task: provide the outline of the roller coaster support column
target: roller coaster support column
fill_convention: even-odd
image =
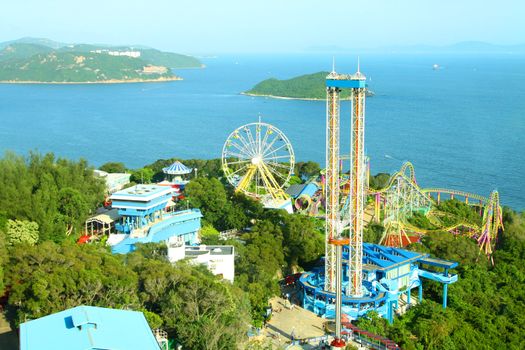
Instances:
[[[442,193],[438,192],[437,195],[437,203],[439,206],[440,202],[440,194]]]
[[[420,281],[418,293],[418,298],[420,303],[423,299],[423,288],[422,284],[423,284],[421,280]]]
[[[409,287],[407,290],[407,305],[410,306],[411,298],[411,290]]]
[[[374,209],[375,209],[374,217],[374,221],[377,223],[381,222],[380,221],[380,214],[381,198],[380,193],[376,193],[375,196],[375,205]]]
[[[479,211],[479,215],[482,216],[483,214],[483,203],[480,199],[479,204],[479,209],[480,207]]]
[[[446,309],[447,305],[447,300],[448,288],[448,284],[444,284],[443,287],[443,309]]]

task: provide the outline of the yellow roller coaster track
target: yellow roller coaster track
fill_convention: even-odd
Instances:
[[[383,235],[382,242],[397,242],[401,243],[402,237],[408,238],[406,231],[422,234],[426,234],[431,232],[448,231],[448,232],[460,230],[464,233],[467,231],[467,236],[476,239],[480,248],[480,252],[484,252],[487,256],[492,257],[494,243],[500,229],[503,230],[502,213],[501,207],[499,201],[499,195],[496,190],[491,193],[490,198],[476,194],[458,190],[442,188],[422,188],[417,185],[414,168],[410,162],[405,162],[399,171],[392,175],[387,186],[378,190],[369,190],[369,194],[376,194],[375,209],[375,217],[379,218],[379,209],[380,203],[379,198],[390,190],[395,185],[400,177],[409,182],[417,188],[417,192],[425,195],[434,202],[435,201],[430,194],[437,194],[437,199],[438,203],[442,193],[448,194],[452,198],[459,196],[465,198],[465,203],[469,204],[468,200],[473,199],[479,201],[479,203],[473,203],[483,206],[483,217],[481,226],[471,223],[465,221],[461,221],[452,225],[435,229],[422,229],[408,223],[406,215],[402,215],[398,220],[386,223],[390,230],[385,230],[385,234]],[[387,234],[393,227],[397,232]]]

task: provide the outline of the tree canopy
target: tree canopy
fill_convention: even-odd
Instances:
[[[93,168],[89,166],[85,160],[73,161],[57,158],[51,153],[44,155],[33,152],[26,158],[8,152],[0,161],[0,208],[7,219],[32,221],[38,224],[40,241],[51,240],[58,242],[64,240],[68,234],[75,232],[79,233],[87,216],[96,209],[104,197],[105,185],[103,181],[93,176]]]

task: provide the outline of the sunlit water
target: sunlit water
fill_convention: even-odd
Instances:
[[[291,140],[298,160],[314,160],[324,164],[325,142],[325,102],[281,100],[243,96],[238,94],[267,77],[287,78],[302,74],[331,69],[331,56],[310,55],[266,56],[244,56],[240,55],[205,60],[207,69],[177,71],[186,80],[167,83],[96,85],[0,85],[0,149],[24,154],[33,149],[75,159],[82,157],[97,165],[110,161],[122,161],[129,167],[139,167],[161,158],[220,158],[223,143],[230,132],[242,124],[256,121],[260,113],[263,120],[280,128]],[[394,172],[406,159],[414,163],[419,184],[425,187],[447,187],[488,195],[492,189],[499,189],[503,203],[517,209],[525,209],[525,57],[508,55],[490,56],[373,55],[361,57],[361,70],[370,78],[370,86],[377,96],[367,99],[366,120],[366,150],[371,159],[372,172]],[[343,149],[348,153],[349,135],[349,103],[344,102],[342,112]],[[355,57],[337,57],[337,71],[350,73],[355,71]],[[431,68],[436,62],[443,68],[437,70]]]

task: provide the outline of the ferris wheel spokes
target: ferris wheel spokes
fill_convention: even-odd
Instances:
[[[267,123],[258,122],[244,125],[233,131],[228,138],[223,148],[222,162],[225,175],[230,183],[235,186],[236,190],[257,198],[268,196],[280,201],[286,198],[282,188],[287,185],[293,171],[295,159],[290,142],[280,130]]]

